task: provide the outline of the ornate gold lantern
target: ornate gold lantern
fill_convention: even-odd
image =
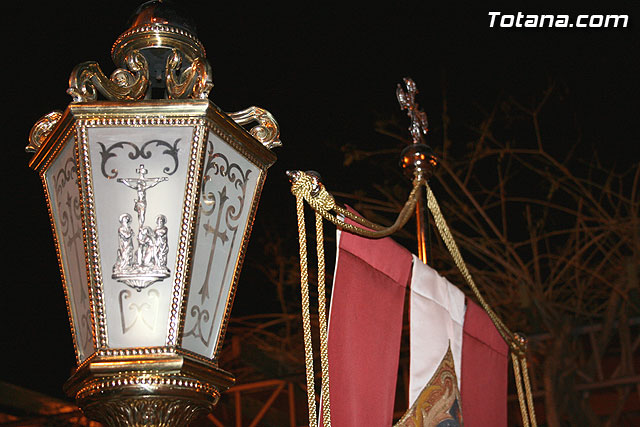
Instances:
[[[267,168],[276,160],[270,149],[280,143],[277,123],[267,111],[255,107],[228,115],[207,99],[212,86],[210,68],[191,24],[160,0],[141,5],[129,30],[117,39],[111,53],[118,68],[108,79],[94,62],[81,63],[71,72],[69,93],[74,99],[64,112],[49,113],[34,126],[27,149],[35,153],[29,165],[40,174],[45,189],[79,367],[64,387],[90,417],[111,425],[185,425],[195,414],[212,409],[222,391],[235,382],[231,374],[220,369],[217,363],[232,305],[235,288]],[[242,126],[254,122],[258,124],[248,131]]]

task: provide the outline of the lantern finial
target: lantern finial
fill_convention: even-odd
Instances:
[[[206,59],[205,49],[195,34],[195,27],[190,20],[184,17],[170,1],[153,0],[145,3],[137,9],[130,21],[132,25],[115,41],[111,52],[114,63],[119,67],[108,78],[102,71],[96,62],[85,62],[78,65],[71,73],[68,92],[76,102],[96,101],[98,92],[111,101],[127,101],[154,98],[185,99],[206,99],[212,87],[211,69]]]

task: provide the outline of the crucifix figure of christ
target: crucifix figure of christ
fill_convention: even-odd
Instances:
[[[139,227],[141,230],[144,225],[147,204],[146,195],[146,191],[151,188],[168,179],[167,177],[146,178],[145,176],[148,172],[142,163],[139,168],[135,171],[140,175],[136,178],[118,178],[117,181],[133,189],[137,192],[137,199],[134,200],[134,210],[138,215]]]

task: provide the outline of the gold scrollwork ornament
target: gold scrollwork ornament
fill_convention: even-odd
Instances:
[[[63,113],[59,111],[54,111],[40,118],[37,123],[33,126],[29,136],[29,142],[24,151],[35,153],[50,134],[61,118]]]
[[[202,57],[195,58],[189,66],[178,77],[177,72],[181,68],[182,57],[178,50],[174,49],[171,55],[167,58],[166,67],[166,84],[168,97],[171,99],[184,99],[190,97],[194,99],[207,99],[213,86],[212,79],[212,73],[210,65],[207,60]]]
[[[253,122],[259,123],[249,130],[250,134],[260,142],[268,149],[281,146],[279,126],[272,114],[261,108],[253,106],[243,110],[233,113],[227,113],[231,119],[241,126]]]
[[[75,67],[70,76],[68,94],[72,96],[74,102],[84,102],[97,100],[97,94],[96,90],[110,100],[115,101],[138,100],[145,96],[149,83],[149,68],[146,58],[138,51],[133,51],[126,57],[127,70],[123,68],[116,69],[109,78],[103,73],[97,62],[91,61],[80,63]]]

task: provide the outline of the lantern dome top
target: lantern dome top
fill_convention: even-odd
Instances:
[[[179,7],[169,0],[154,0],[146,2],[139,6],[130,19],[128,29],[118,37],[112,48],[112,59],[117,66],[122,67],[126,65],[127,55],[138,49],[146,58],[153,76],[153,71],[163,72],[167,58],[173,49],[178,50],[189,63],[198,58],[206,58],[204,47],[196,35],[195,26],[192,20],[180,12]]]
[[[152,0],[144,3],[138,7],[130,19],[129,24],[130,28],[153,24],[157,23],[176,27],[195,35],[196,34],[195,25],[193,21],[177,9],[173,2],[161,0]]]

